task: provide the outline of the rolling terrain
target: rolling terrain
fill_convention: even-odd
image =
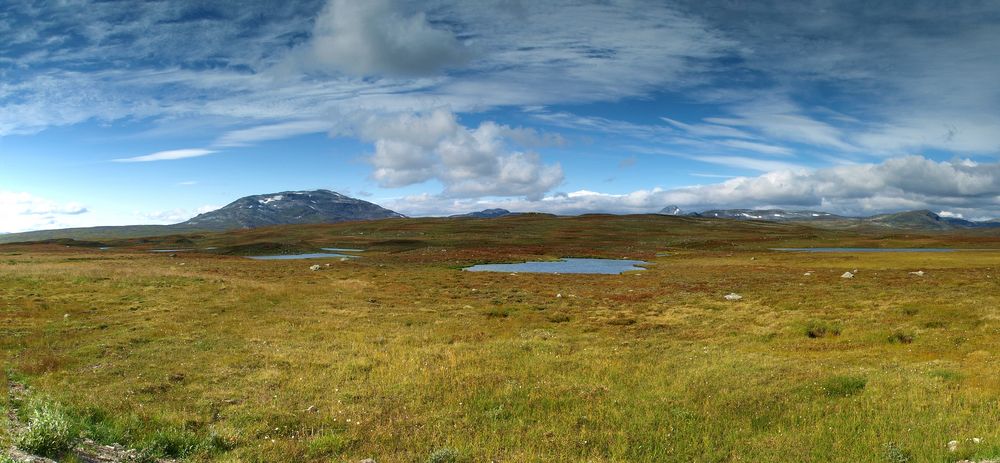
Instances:
[[[109,226],[35,231],[0,235],[0,243],[49,240],[57,239],[91,240],[132,238],[204,232],[213,232],[281,225],[327,223],[404,217],[403,215],[372,203],[327,190],[291,191],[242,197],[219,209],[200,214],[184,222],[170,225],[149,225]]]
[[[865,232],[824,229],[798,224],[655,215],[561,217],[521,214],[493,219],[408,219],[265,227],[227,232],[100,240],[109,250],[72,240],[0,245],[0,357],[9,394],[0,395],[4,415],[28,422],[42,410],[68,423],[79,436],[138,449],[149,458],[168,457],[191,461],[519,461],[799,461],[854,462],[983,460],[1000,456],[998,357],[996,338],[1000,328],[999,237],[976,233]],[[616,275],[471,273],[460,270],[471,264],[553,259],[565,256],[647,260],[647,270]],[[948,253],[820,254],[771,251],[771,247],[945,247],[975,249]],[[243,254],[313,252],[323,247],[363,248],[356,259],[319,261],[253,261]],[[22,431],[10,420],[0,430],[0,448],[15,442]],[[183,247],[191,251],[152,254],[148,250]]]

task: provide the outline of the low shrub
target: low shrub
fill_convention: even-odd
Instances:
[[[561,313],[557,313],[551,315],[547,317],[547,320],[553,323],[563,323],[568,322],[572,319],[569,315]]]
[[[55,405],[45,402],[35,402],[32,406],[27,418],[27,425],[13,436],[15,446],[30,453],[48,457],[57,457],[71,449],[75,444],[77,434],[71,421],[65,411]]]

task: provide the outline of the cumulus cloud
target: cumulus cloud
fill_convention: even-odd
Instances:
[[[395,209],[411,215],[430,214],[447,214],[491,207],[503,207],[511,210],[574,214],[587,212],[638,213],[654,212],[671,203],[689,211],[717,208],[742,208],[771,207],[819,209],[846,215],[868,215],[905,209],[930,209],[947,211],[947,215],[955,217],[1000,217],[1000,163],[981,163],[973,165],[963,160],[937,162],[919,155],[888,159],[882,163],[840,166],[810,170],[804,169],[775,171],[754,177],[738,177],[717,183],[670,189],[653,188],[622,194],[612,194],[583,190],[570,193],[548,195],[534,202],[521,199],[449,199],[430,196],[410,197],[392,204]]]
[[[0,191],[0,232],[15,232],[38,229],[67,227],[72,221],[72,217],[87,213],[88,209],[84,206],[75,202],[62,203],[23,192],[16,192]]]
[[[545,165],[538,153],[513,150],[513,139],[524,139],[525,130],[487,121],[474,128],[468,128],[460,124],[450,111],[439,109],[423,114],[404,114],[392,116],[372,115],[360,122],[355,134],[374,143],[374,152],[368,159],[374,168],[372,176],[382,187],[399,187],[436,179],[444,185],[443,195],[448,197],[499,196],[524,196],[536,198],[563,182],[563,171],[558,164]]]
[[[423,12],[403,13],[401,5],[389,0],[331,0],[316,19],[311,42],[297,50],[293,57],[297,65],[307,71],[332,71],[361,76],[372,75],[401,75],[406,76],[431,74],[466,61],[471,52],[456,39],[452,32],[431,26]]]
[[[210,205],[205,205],[194,209],[189,209],[179,208],[167,210],[147,211],[135,211],[133,214],[137,220],[143,223],[156,224],[173,224],[185,221],[199,214],[212,211],[220,208],[222,206]]]

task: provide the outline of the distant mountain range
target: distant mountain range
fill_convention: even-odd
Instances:
[[[36,241],[69,238],[80,240],[113,239],[254,228],[277,225],[330,223],[391,218],[403,218],[403,215],[372,203],[327,190],[291,191],[243,197],[219,209],[199,215],[185,222],[169,225],[110,226],[37,231],[0,235],[0,242]]]
[[[515,214],[506,209],[498,208],[491,209],[487,209],[479,211],[448,216],[451,218],[496,218]]]
[[[99,240],[107,240],[244,229],[280,225],[332,223],[348,221],[402,218],[406,216],[375,204],[327,190],[291,191],[243,197],[219,209],[199,215],[182,223],[165,225],[106,226],[0,234],[0,243],[70,239],[91,242],[100,246]],[[847,217],[820,211],[769,209],[724,209],[685,213],[678,206],[666,206],[658,214],[676,216],[797,223],[826,228],[849,229],[893,229],[927,231],[939,231],[993,228],[1000,228],[1000,219],[985,221],[971,221],[959,218],[945,217],[927,210],[921,210],[878,215],[867,217]],[[488,219],[520,214],[497,208],[450,216],[454,218],[477,218]]]
[[[692,217],[719,218],[743,220],[760,220],[764,221],[804,223],[824,227],[840,228],[877,227],[916,230],[952,230],[1000,227],[1000,219],[985,221],[971,221],[959,218],[945,217],[928,210],[919,210],[877,215],[866,217],[848,217],[820,211],[804,210],[758,209],[739,209],[709,210],[701,212],[684,214],[675,206],[669,206],[659,213],[667,215],[682,215]]]

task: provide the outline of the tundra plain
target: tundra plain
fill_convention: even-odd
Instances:
[[[946,462],[1000,458],[1000,251],[1000,235],[986,233],[926,234],[885,230],[833,231],[788,224],[655,216],[585,216],[568,218],[526,215],[495,219],[401,219],[86,243],[58,242],[0,245],[0,358],[8,394],[1,394],[0,447],[16,444],[39,409],[60,416],[73,436],[140,449],[143,458],[236,462],[448,462],[738,462]],[[628,258],[649,261],[648,270],[617,275],[566,275],[463,272],[465,266],[562,257]],[[943,247],[976,249],[949,253],[802,253],[770,251],[782,247]],[[323,247],[365,248],[359,259],[254,261],[243,255],[316,251]],[[195,248],[195,252],[149,253],[159,248]]]

